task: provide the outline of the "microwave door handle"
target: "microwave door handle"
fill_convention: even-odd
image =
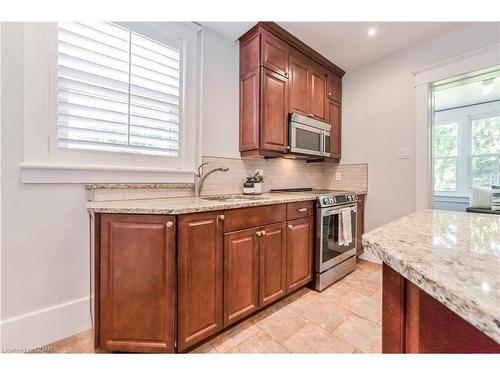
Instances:
[[[322,156],[324,156],[324,152],[325,138],[325,134],[323,130],[321,131],[320,144],[320,151]]]

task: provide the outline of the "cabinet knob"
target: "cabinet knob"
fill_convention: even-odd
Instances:
[[[333,94],[330,92],[327,94],[330,96]]]
[[[314,114],[310,113],[309,115],[308,113],[308,117],[314,118],[315,117]]]
[[[265,229],[264,231],[263,229],[261,232],[262,235],[265,235],[266,233]]]
[[[301,213],[307,212],[307,208],[299,208],[297,211]]]
[[[288,227],[289,229],[293,229],[293,225],[292,224],[288,224]]]
[[[168,221],[166,224],[166,227],[169,228],[173,227],[173,222],[172,221]]]
[[[222,213],[220,216],[219,214],[219,218],[222,222],[225,218],[225,217]]]
[[[261,231],[257,231],[256,234],[256,235],[260,237],[261,235],[262,237],[262,232]]]

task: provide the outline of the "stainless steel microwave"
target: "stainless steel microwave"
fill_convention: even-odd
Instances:
[[[331,125],[317,120],[316,119],[304,116],[297,113],[293,113],[290,115],[289,128],[289,137],[290,153],[303,155],[307,155],[323,157],[330,157],[330,133]]]

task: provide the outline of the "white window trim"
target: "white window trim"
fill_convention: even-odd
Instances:
[[[23,24],[24,38],[24,148],[23,161],[20,165],[23,183],[62,183],[143,182],[193,182],[196,167],[201,157],[201,133],[200,118],[201,104],[200,27],[193,23],[159,23],[148,23],[160,32],[169,34],[181,40],[184,56],[181,69],[186,74],[183,76],[182,105],[179,145],[179,158],[81,150],[74,150],[57,148],[57,45],[57,23],[27,23]],[[142,24],[135,23],[136,28]]]
[[[431,127],[432,121],[430,88],[432,83],[438,81],[484,69],[500,64],[500,43],[496,43],[487,47],[475,50],[465,54],[441,61],[437,63],[417,69],[412,73],[415,75],[416,103],[416,139],[415,143],[416,183],[416,209],[427,208],[431,208],[433,199],[432,188]]]

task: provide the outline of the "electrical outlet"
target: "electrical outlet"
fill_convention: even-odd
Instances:
[[[399,151],[399,159],[410,159],[410,148],[400,148]]]
[[[341,177],[341,172],[337,172],[336,171],[335,176],[336,181],[341,181],[342,175]]]

